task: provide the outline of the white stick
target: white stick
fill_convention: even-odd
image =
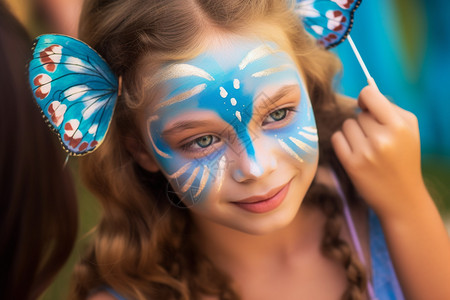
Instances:
[[[350,35],[350,33],[347,37],[347,41],[348,40],[353,51],[364,73],[367,79],[368,84],[376,86],[376,84],[374,80],[371,76],[360,54]]]

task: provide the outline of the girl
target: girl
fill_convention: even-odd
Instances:
[[[276,299],[403,299],[403,294],[409,299],[446,299],[450,293],[450,243],[439,215],[424,185],[420,168],[419,136],[415,117],[392,104],[372,85],[363,89],[358,100],[361,112],[355,116],[353,106],[343,97],[336,95],[330,83],[340,66],[333,55],[319,47],[305,32],[290,4],[285,0],[236,1],[184,0],[163,1],[151,0],[108,1],[88,0],[82,14],[80,37],[102,55],[123,83],[108,133],[102,145],[82,161],[84,179],[103,204],[104,210],[93,245],[75,271],[73,295],[75,299]],[[349,229],[344,224],[344,213],[349,209],[340,198],[340,193],[350,201]],[[356,234],[351,230],[353,221],[356,225]],[[340,183],[335,185],[334,172]]]

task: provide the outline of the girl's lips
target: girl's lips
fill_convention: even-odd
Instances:
[[[268,193],[267,196],[257,196],[245,199],[241,201],[237,202],[231,202],[241,208],[250,212],[257,213],[265,213],[275,209],[281,204],[285,197],[289,189],[290,181],[280,189]]]

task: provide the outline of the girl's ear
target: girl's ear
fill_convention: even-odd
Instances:
[[[125,137],[125,145],[127,149],[131,154],[135,160],[141,167],[150,172],[157,172],[160,170],[158,165],[153,157],[147,150],[136,138],[130,137]]]

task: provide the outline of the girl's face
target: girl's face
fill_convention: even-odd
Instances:
[[[197,218],[252,234],[267,233],[286,225],[294,218],[316,171],[318,158],[318,139],[314,117],[308,94],[295,63],[285,51],[281,50],[277,44],[248,38],[229,39],[226,46],[213,46],[189,61],[178,61],[165,66],[159,78],[164,86],[162,96],[149,108],[145,118],[147,144],[157,163],[180,198]]]

